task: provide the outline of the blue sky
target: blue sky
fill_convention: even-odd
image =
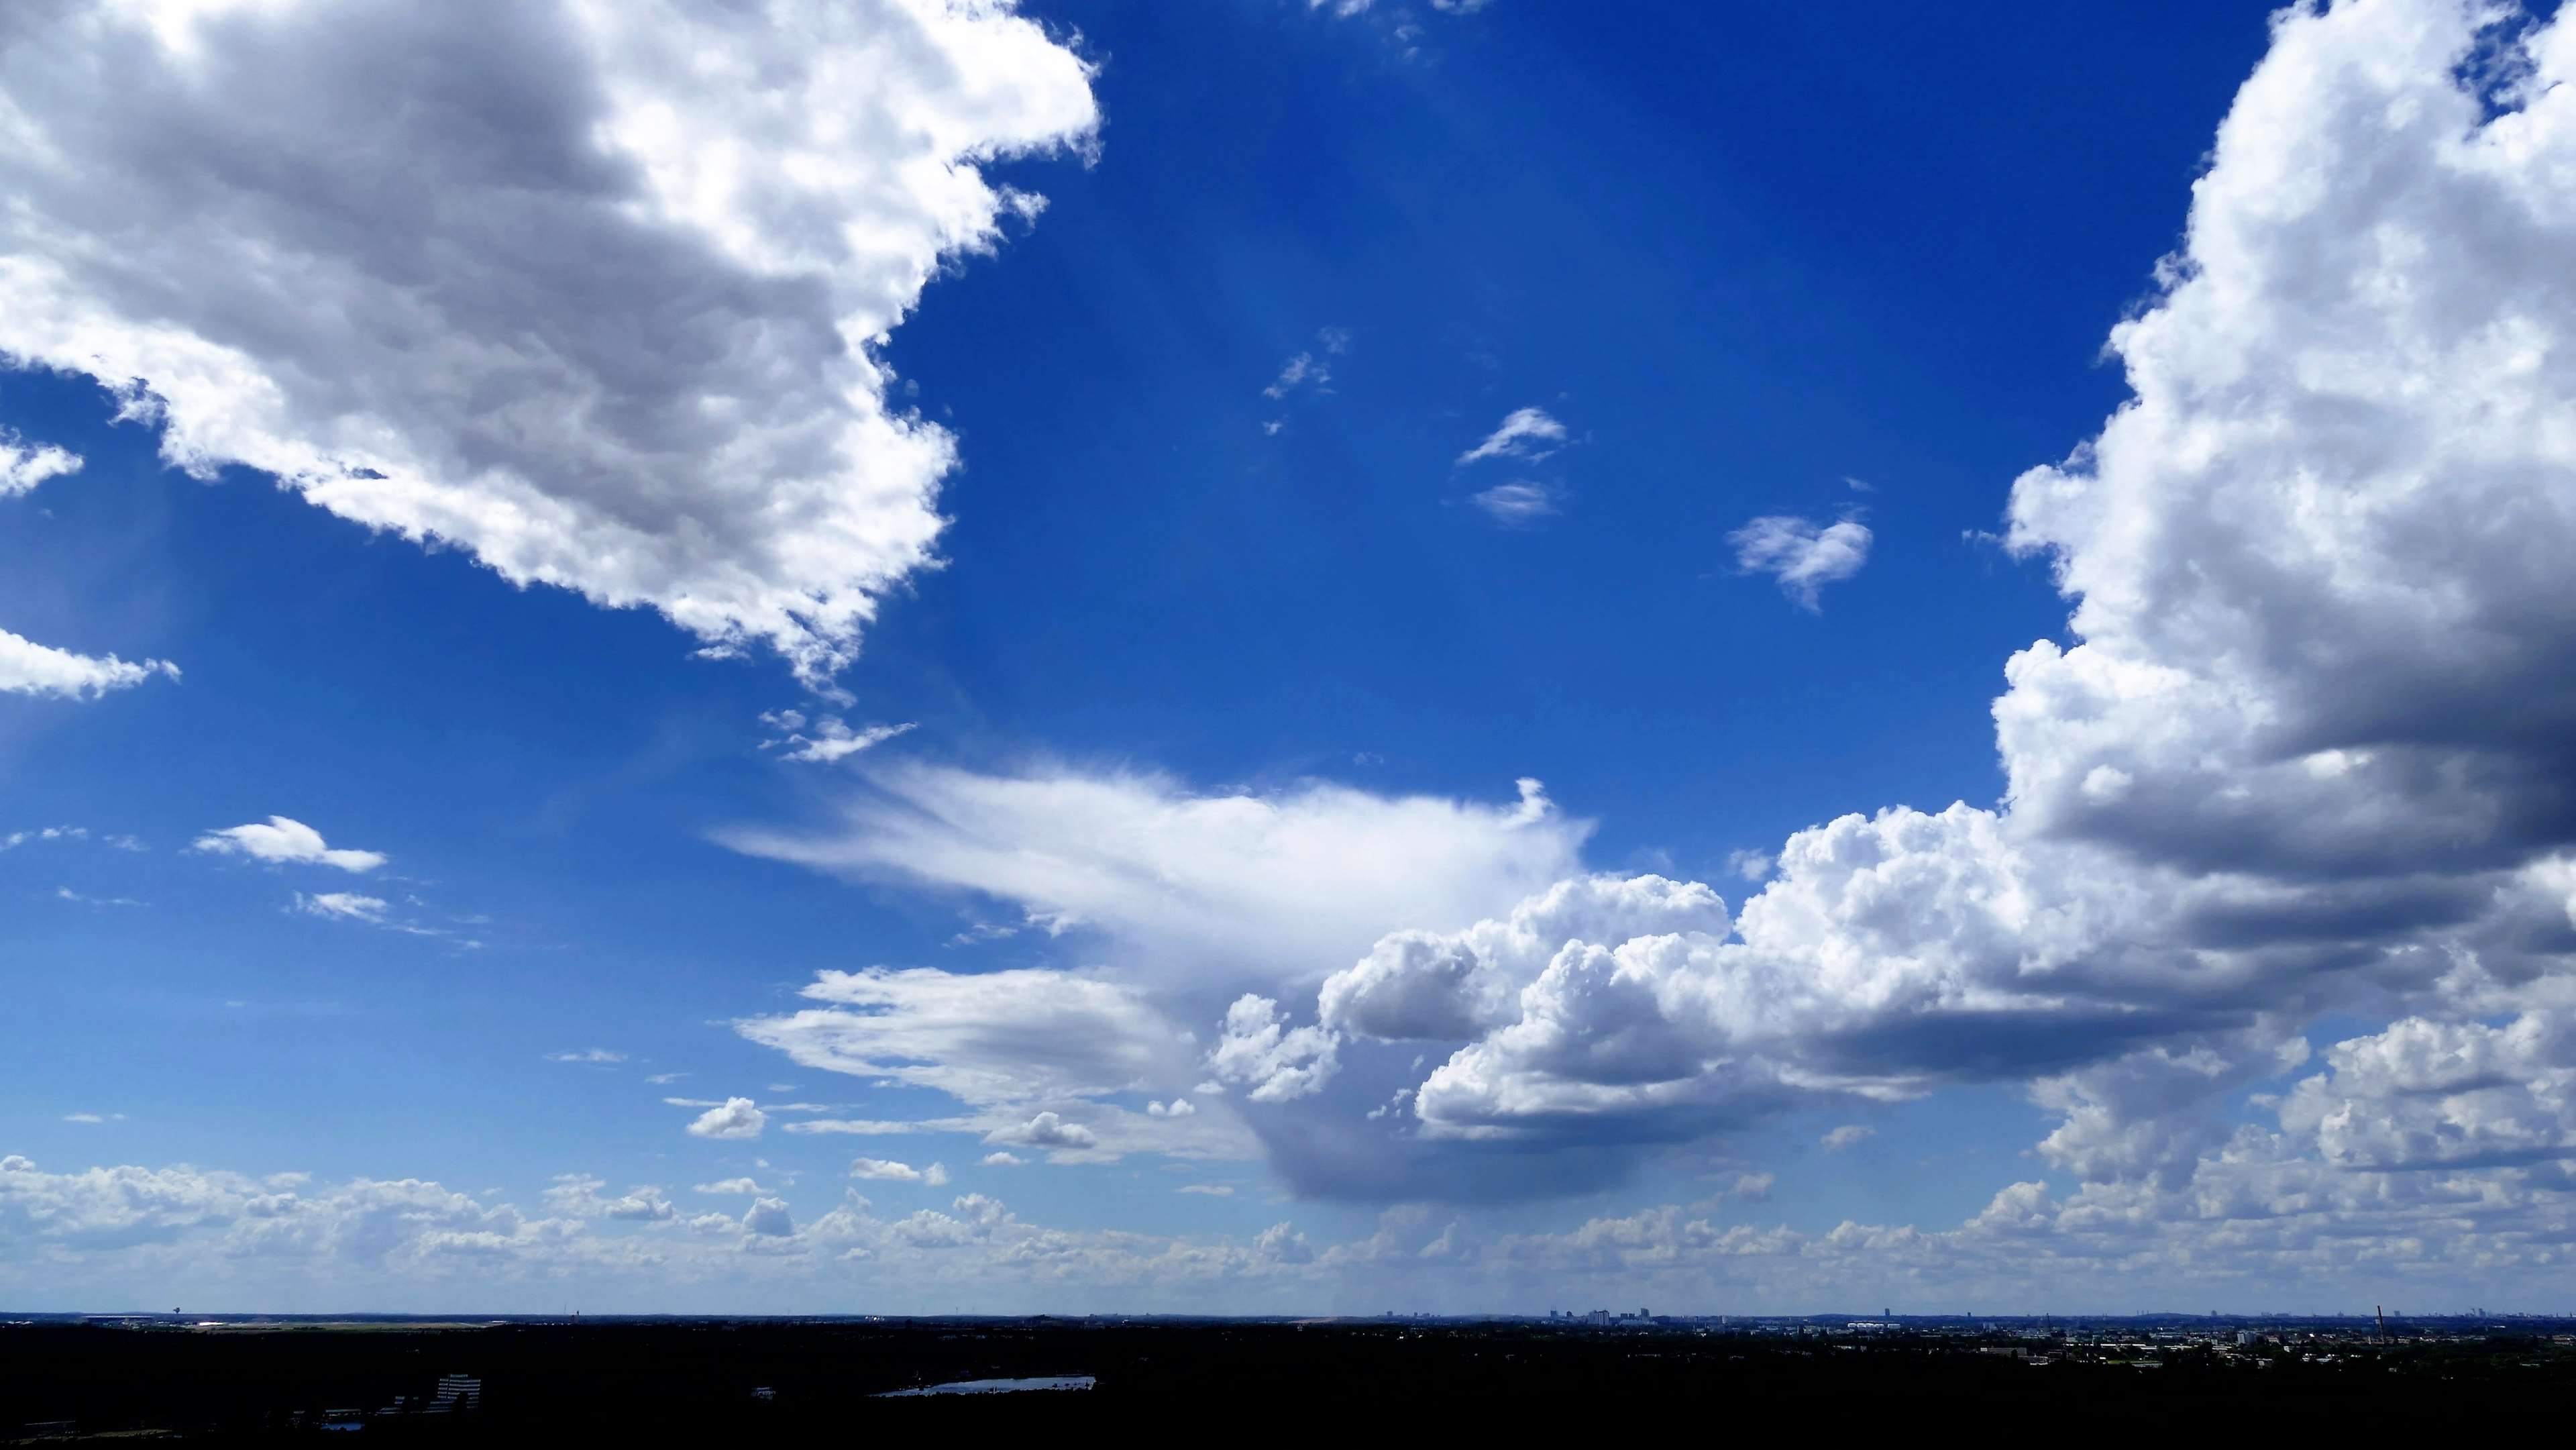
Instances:
[[[1519,1310],[1637,1299],[1678,1310],[2233,1307],[2513,1298],[2566,1286],[2576,1049],[2561,545],[2576,535],[2565,257],[2575,31],[2430,0],[2357,0],[2275,21],[2263,5],[1570,7],[1524,0],[591,7],[85,0],[0,31],[0,355],[0,829],[0,964],[14,1029],[0,1076],[0,1301],[23,1307],[825,1310]]]

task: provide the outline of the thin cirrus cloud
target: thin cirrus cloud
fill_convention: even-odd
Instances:
[[[1874,534],[1865,525],[1848,518],[1824,526],[1797,516],[1773,515],[1757,517],[1728,535],[1740,571],[1771,576],[1787,596],[1809,612],[1819,611],[1822,587],[1857,576],[1868,560]]]
[[[1562,491],[1550,485],[1527,481],[1516,481],[1495,486],[1471,495],[1468,501],[1494,522],[1508,528],[1532,528],[1562,513]]]
[[[1530,406],[1514,410],[1483,440],[1461,454],[1454,462],[1461,467],[1492,459],[1540,460],[1562,447],[1569,437],[1567,426],[1540,407]]]
[[[331,848],[318,830],[299,821],[274,814],[264,823],[252,823],[203,833],[192,845],[191,850],[213,854],[235,854],[271,864],[312,864],[328,866],[352,873],[369,873],[385,865],[389,858],[381,852],[351,848]]]
[[[652,606],[720,653],[766,642],[819,689],[852,657],[882,595],[932,558],[938,489],[958,453],[951,433],[888,402],[890,374],[876,349],[947,260],[996,247],[1006,218],[1034,219],[1041,199],[985,180],[985,161],[1089,147],[1099,122],[1086,61],[1008,5],[792,0],[753,9],[706,0],[637,5],[481,0],[438,5],[137,6],[118,0],[66,0],[18,17],[0,34],[0,90],[12,103],[0,149],[0,355],[93,377],[159,430],[164,459],[203,478],[235,464],[271,474],[308,501],[369,528],[459,547],[512,583],[560,585],[607,607]],[[0,636],[0,675],[103,686]],[[460,117],[510,117],[507,146]],[[292,296],[293,306],[241,308],[239,297]]]

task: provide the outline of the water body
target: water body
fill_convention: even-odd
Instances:
[[[996,1394],[1033,1391],[1091,1390],[1097,1379],[1090,1375],[1023,1378],[983,1379],[950,1382],[937,1385],[882,1393],[876,1397],[907,1397],[956,1394]]]

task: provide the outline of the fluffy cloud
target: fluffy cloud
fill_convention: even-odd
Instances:
[[[1282,1102],[1318,1092],[1337,1070],[1338,1037],[1320,1027],[1286,1027],[1275,1001],[1248,993],[1231,1004],[1222,1022],[1219,1039],[1208,1055],[1207,1066],[1215,1081],[1248,1085],[1254,1102]]]
[[[1093,1131],[1077,1123],[1066,1122],[1055,1111],[1041,1111],[1024,1123],[997,1128],[986,1135],[985,1142],[1032,1148],[1076,1151],[1096,1148],[1099,1139]]]
[[[461,546],[509,581],[570,587],[605,606],[653,606],[719,650],[766,640],[817,684],[850,657],[883,592],[932,559],[936,488],[956,457],[951,434],[891,404],[879,347],[947,260],[996,245],[1005,216],[1034,217],[1039,200],[987,182],[983,162],[1087,144],[1098,121],[1085,62],[1007,4],[934,1],[468,0],[426,8],[345,0],[152,4],[136,0],[66,0],[15,12],[0,35],[0,184],[0,355],[92,375],[161,431],[164,457],[200,476],[244,464],[363,526]]]
[[[194,841],[192,850],[220,854],[239,854],[270,863],[321,864],[354,873],[365,873],[383,866],[389,859],[380,852],[329,847],[318,830],[292,819],[274,815],[264,824],[253,823],[210,832]]]
[[[112,654],[101,657],[88,656],[37,643],[0,628],[0,692],[78,700],[94,699],[106,693],[138,685],[158,674],[176,680],[180,672],[175,665],[159,660],[128,662]]]
[[[2576,438],[2562,424],[2576,398],[2576,315],[2547,276],[2576,235],[2576,21],[2487,29],[2491,13],[2441,0],[2398,0],[2285,13],[2270,54],[2231,110],[2159,299],[2113,333],[2136,397],[2068,461],[2015,483],[2009,544],[2050,561],[2075,606],[2071,645],[2042,641],[2012,658],[1995,715],[2010,790],[2006,809],[1850,815],[1794,836],[1733,924],[1573,926],[1512,954],[1400,933],[1325,985],[1323,1016],[1362,1033],[1464,1042],[1424,1080],[1413,1106],[1426,1131],[1474,1138],[1689,1137],[1796,1100],[1906,1097],[1954,1080],[2016,1079],[2064,1119],[2040,1150],[2103,1192],[2185,1193],[2235,1141],[2209,1105],[2304,1059],[2298,1025],[2323,1011],[2411,1013],[2388,1033],[2337,1047],[2334,1072],[2293,1093],[2283,1141],[2353,1167],[2475,1164],[2557,1151],[2556,1071],[2571,934],[2563,851],[2576,827],[2565,739],[2576,705],[2565,685],[2576,603],[2553,560],[2576,546]],[[1859,564],[1867,537],[1773,519],[1736,536],[1739,549],[1799,595]]]
[[[934,1163],[921,1170],[899,1161],[859,1156],[850,1165],[849,1177],[861,1180],[917,1183],[932,1187],[944,1186],[949,1180],[949,1174],[942,1164]]]
[[[676,1210],[659,1187],[641,1184],[614,1198],[603,1193],[607,1182],[601,1178],[578,1174],[559,1175],[542,1196],[550,1209],[571,1218],[603,1218],[626,1221],[657,1222],[673,1219]]]
[[[85,463],[79,456],[54,445],[32,445],[13,431],[0,426],[0,499],[31,491],[49,479],[77,472]]]
[[[1822,586],[1854,577],[1865,565],[1874,536],[1866,526],[1850,518],[1822,526],[1801,517],[1775,515],[1758,517],[1728,535],[1740,571],[1770,575],[1790,598],[1809,611],[1818,611]]]
[[[1828,1151],[1839,1152],[1858,1145],[1875,1135],[1875,1130],[1867,1125],[1840,1125],[1824,1134],[1820,1140],[1820,1145]]]
[[[1566,442],[1569,432],[1565,425],[1541,408],[1533,406],[1514,410],[1483,440],[1460,455],[1456,461],[1459,467],[1490,459],[1517,459],[1533,461],[1544,458]]]
[[[687,1132],[693,1136],[722,1140],[746,1140],[758,1138],[766,1125],[767,1117],[750,1098],[734,1097],[707,1109],[687,1126]]]

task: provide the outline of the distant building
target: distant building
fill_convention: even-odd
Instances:
[[[461,1410],[471,1411],[479,1409],[481,1387],[480,1378],[459,1373],[452,1373],[441,1378],[437,1385],[434,1398],[438,1406],[448,1411]]]

